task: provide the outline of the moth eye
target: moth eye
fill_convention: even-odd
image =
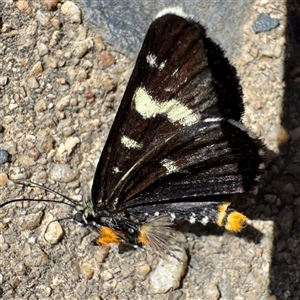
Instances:
[[[73,216],[73,220],[78,223],[82,224],[85,223],[83,217],[83,213],[81,212],[76,212]]]

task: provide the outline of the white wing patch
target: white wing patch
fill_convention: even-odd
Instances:
[[[226,119],[220,118],[205,118],[207,119],[203,119],[202,122],[219,122],[224,120]]]
[[[164,61],[161,63],[160,64],[158,67],[158,68],[160,71],[164,68],[167,61],[166,59],[165,61]]]
[[[189,18],[189,16],[184,12],[183,8],[179,6],[174,6],[176,7],[171,7],[165,8],[159,12],[156,16],[156,19],[163,16],[163,15],[170,14],[174,14],[181,17],[185,18]]]
[[[163,114],[167,116],[168,120],[172,123],[176,123],[177,122],[184,126],[190,126],[198,122],[198,118],[196,114],[194,114],[192,110],[180,103],[178,100],[174,99],[169,100],[162,103],[159,103],[149,95],[147,91],[143,87],[139,87],[135,92],[133,98],[135,105],[136,110],[139,112],[144,119],[153,118],[159,114]]]
[[[160,162],[161,164],[161,165],[165,167],[167,171],[167,175],[173,173],[178,172],[180,169],[176,166],[175,162],[169,159],[164,159]]]
[[[116,174],[121,173],[120,169],[117,167],[113,167],[113,173]]]
[[[157,67],[157,62],[156,64],[157,57],[153,54],[150,53],[146,56],[146,60],[148,64],[152,67]]]
[[[136,140],[131,139],[128,137],[124,135],[123,137],[122,135],[121,142],[126,148],[131,149],[141,149],[143,145],[142,144],[135,141]]]

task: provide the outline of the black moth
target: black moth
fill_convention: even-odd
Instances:
[[[215,223],[233,232],[239,232],[247,220],[245,216],[227,207],[231,203],[223,202],[224,196],[249,191],[258,179],[263,167],[263,147],[259,141],[250,137],[240,121],[243,113],[242,91],[235,70],[224,56],[222,50],[210,39],[206,36],[204,28],[193,20],[169,12],[158,17],[150,26],[100,159],[97,168],[92,189],[92,208],[78,207],[73,217],[82,223],[96,228],[100,232],[96,244],[116,243],[129,244],[136,247],[149,246],[155,249],[163,249],[172,229],[174,220],[186,220],[190,222]]]

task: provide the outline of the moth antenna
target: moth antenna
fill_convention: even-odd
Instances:
[[[67,205],[75,209],[76,209],[76,206],[69,203],[65,202],[61,200],[45,199],[38,199],[24,198],[22,199],[16,199],[10,200],[4,203],[0,204],[0,208],[2,208],[7,205],[12,203],[19,202],[27,201],[36,202],[47,202],[63,204]]]
[[[17,199],[10,200],[4,203],[0,204],[0,208],[1,208],[9,204],[17,202],[29,201],[34,202],[47,202],[63,204],[67,205],[73,208],[74,209],[76,209],[77,203],[72,199],[67,196],[53,190],[47,187],[41,185],[37,183],[24,179],[9,179],[15,183],[23,185],[35,186],[54,194],[55,194],[71,202],[71,203],[66,202],[62,200],[44,199],[33,199],[29,198]]]
[[[55,191],[52,189],[26,179],[9,179],[15,183],[25,185],[35,186],[40,188],[49,192],[60,196],[65,199],[66,199],[76,206],[77,203],[72,199],[69,197],[65,195]]]

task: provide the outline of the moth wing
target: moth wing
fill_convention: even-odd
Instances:
[[[157,201],[161,196],[161,201],[171,200],[186,195],[195,197],[206,193],[213,194],[224,193],[224,186],[228,194],[244,191],[254,181],[260,162],[257,143],[242,130],[228,120],[239,121],[243,112],[242,93],[235,70],[224,56],[222,50],[206,36],[204,28],[192,20],[169,14],[156,19],[150,26],[109,135],[96,170],[92,191],[93,207],[101,207],[104,203],[113,209],[117,205],[132,205],[137,202]],[[247,155],[235,157],[236,152],[247,147],[251,148],[250,166],[246,163]],[[223,147],[227,148],[224,152],[215,150]],[[246,172],[239,172],[247,164]],[[241,141],[234,143],[233,138]],[[215,157],[209,159],[209,153]],[[222,162],[223,157],[228,163]],[[219,182],[226,179],[224,184]]]

